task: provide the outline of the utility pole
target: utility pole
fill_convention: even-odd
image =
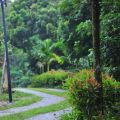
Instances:
[[[2,13],[2,19],[3,25],[4,37],[5,51],[6,57],[7,71],[8,87],[9,101],[11,104],[12,100],[12,94],[11,85],[10,72],[9,58],[8,53],[8,41],[6,29],[5,15],[4,7],[6,4],[6,0],[0,0]]]

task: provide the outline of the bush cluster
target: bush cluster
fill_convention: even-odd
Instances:
[[[62,87],[63,83],[64,83],[66,78],[68,77],[68,73],[62,70],[58,70],[58,71],[53,70],[48,72],[47,72],[40,75],[36,75],[32,77],[31,83],[31,87]]]
[[[100,86],[97,82],[94,77],[94,71],[90,70],[83,70],[77,73],[71,74],[71,76],[66,80],[66,84],[65,84],[69,89],[69,99],[71,103],[77,112],[78,113],[77,120],[87,120],[91,119],[94,120],[98,120],[99,115],[98,106],[99,106],[98,99],[98,89]],[[120,82],[115,81],[113,78],[107,75],[102,75],[103,79],[103,106],[106,114],[104,115],[107,115],[107,119],[109,115],[110,116],[114,117],[111,115],[117,116],[119,113],[120,108],[118,107],[120,104]],[[109,120],[108,118],[107,120]]]

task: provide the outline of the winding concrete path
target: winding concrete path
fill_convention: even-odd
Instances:
[[[42,100],[36,103],[34,103],[30,105],[22,107],[13,108],[6,110],[0,111],[0,116],[4,116],[8,115],[22,112],[35,108],[44,107],[49,105],[58,103],[65,100],[64,98],[53,95],[47,94],[48,93],[38,92],[33,90],[29,90],[24,88],[19,88],[15,89],[15,90],[27,93],[37,95],[35,96],[39,96],[43,98]],[[42,120],[41,118],[40,120]]]

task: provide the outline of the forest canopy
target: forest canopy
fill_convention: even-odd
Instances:
[[[12,68],[21,70],[21,72],[27,74],[25,71],[29,70],[34,73],[40,73],[43,66],[44,66],[44,71],[47,71],[47,69],[55,69],[59,68],[68,70],[69,69],[74,70],[72,69],[93,68],[93,54],[92,39],[91,4],[89,0],[33,0],[16,0],[12,3],[9,3],[6,11],[7,15],[6,16],[8,32],[9,42],[9,46],[10,56],[14,56],[16,63],[12,63]],[[120,26],[117,25],[120,23],[120,2],[116,0],[107,1],[105,0],[100,1],[101,9],[100,21],[101,27],[101,37],[102,67],[102,71],[106,72],[114,76],[119,81],[120,63],[119,65],[120,57],[119,55],[120,51]],[[3,43],[2,41],[3,37],[2,28],[0,31],[1,32],[0,36],[1,40],[0,43],[0,56],[3,57],[4,51]],[[22,61],[21,65],[26,66],[25,70],[19,65],[14,68],[15,64],[19,64],[18,60]]]

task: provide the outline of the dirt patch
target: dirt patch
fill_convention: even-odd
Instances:
[[[0,101],[0,106],[5,106],[10,104],[6,101]]]

